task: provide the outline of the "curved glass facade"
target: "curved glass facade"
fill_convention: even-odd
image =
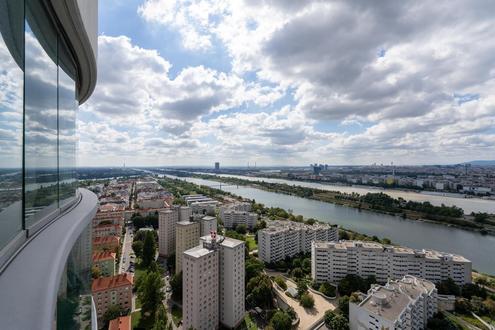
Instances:
[[[41,1],[33,0],[0,0],[0,201],[0,251],[15,238],[30,236],[76,200],[77,179],[75,170],[77,142],[76,127],[76,67],[70,51],[56,26],[52,22]]]
[[[78,201],[76,166],[77,137],[76,130],[76,113],[78,105],[76,92],[77,70],[73,54],[60,27],[54,23],[54,12],[48,2],[36,0],[0,0],[0,277],[22,244],[31,245],[31,237],[43,228],[53,228],[51,222],[60,215],[67,217],[67,210]],[[91,246],[91,230],[89,225],[79,237],[71,250],[64,269],[58,293],[56,323],[58,329],[90,329],[94,327],[91,315],[93,310],[90,292],[92,255]]]

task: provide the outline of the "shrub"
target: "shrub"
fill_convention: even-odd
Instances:
[[[307,292],[300,297],[300,304],[305,308],[313,308],[314,306],[314,298],[310,295]]]

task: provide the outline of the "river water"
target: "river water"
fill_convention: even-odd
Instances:
[[[256,182],[263,181],[273,183],[279,183],[331,191],[339,191],[345,193],[357,193],[363,195],[370,192],[373,193],[383,192],[394,198],[401,198],[408,200],[419,202],[423,202],[427,201],[434,205],[439,206],[443,204],[447,206],[457,206],[463,209],[466,214],[473,212],[478,212],[495,213],[495,201],[476,198],[464,198],[462,194],[426,192],[403,191],[399,190],[360,186],[354,186],[334,185],[322,183],[301,181],[270,178],[252,177],[248,176],[221,174],[216,176],[237,178]]]
[[[495,236],[483,235],[478,233],[438,224],[408,220],[398,217],[371,212],[299,197],[266,191],[246,186],[231,186],[214,181],[187,177],[181,179],[200,185],[213,186],[245,198],[253,199],[270,207],[280,207],[286,209],[292,209],[295,215],[301,215],[307,218],[313,218],[333,224],[337,224],[351,230],[372,236],[375,235],[381,238],[387,237],[395,243],[418,249],[427,248],[462,255],[471,260],[473,264],[473,269],[495,275]],[[294,180],[289,183],[295,184]]]

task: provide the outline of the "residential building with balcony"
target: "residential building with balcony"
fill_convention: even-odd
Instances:
[[[103,316],[110,306],[117,305],[121,307],[125,311],[130,311],[132,307],[132,297],[133,275],[129,273],[125,273],[108,277],[101,277],[93,281],[91,289],[96,308],[99,323],[101,321]]]
[[[261,260],[268,263],[274,262],[285,259],[287,257],[291,257],[301,252],[306,253],[311,251],[311,243],[316,240],[333,241],[338,241],[338,227],[334,225],[316,223],[312,225],[289,221],[270,221],[267,228],[258,231],[258,254]]]
[[[346,241],[332,242],[315,241],[312,246],[311,260],[312,268],[312,279],[319,283],[326,282],[337,283],[349,274],[354,274],[362,277],[375,276],[378,282],[384,283],[389,279],[399,279],[406,275],[412,275],[436,283],[451,278],[459,285],[471,282],[471,261],[459,255],[429,250],[417,250],[405,247],[384,245],[376,242]]]
[[[402,279],[394,280],[389,280],[386,285],[382,286],[378,285],[371,288],[368,292],[366,297],[359,303],[349,303],[349,326],[351,330],[374,330],[389,329],[418,330],[425,329],[428,321],[438,311],[437,292],[434,284],[428,281],[410,275],[406,275]]]
[[[116,253],[108,251],[101,251],[99,252],[94,252],[92,260],[93,260],[93,267],[97,269],[101,276],[105,277],[110,276],[114,276],[116,272],[115,267],[116,257]]]

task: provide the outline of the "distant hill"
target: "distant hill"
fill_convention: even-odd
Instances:
[[[482,166],[495,166],[495,160],[476,160],[472,161],[466,163],[468,164]]]

